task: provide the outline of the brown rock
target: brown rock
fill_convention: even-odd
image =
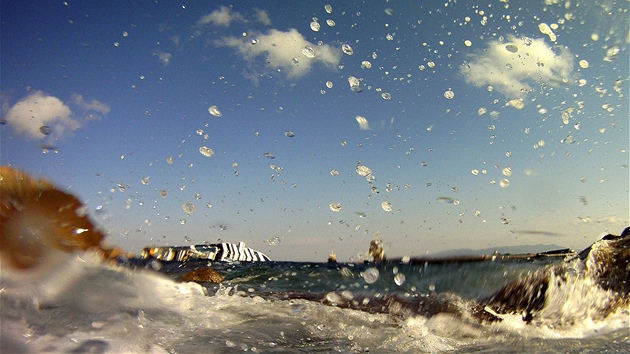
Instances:
[[[184,281],[191,281],[199,283],[220,283],[223,279],[221,275],[213,269],[209,267],[205,268],[199,268],[185,274],[180,278]]]
[[[30,269],[42,264],[47,255],[52,249],[69,253],[88,250],[98,252],[105,260],[128,253],[115,249],[104,248],[101,243],[105,235],[96,227],[89,218],[82,203],[74,196],[58,189],[43,179],[32,179],[27,174],[7,166],[0,166],[0,252],[3,265],[16,269]]]

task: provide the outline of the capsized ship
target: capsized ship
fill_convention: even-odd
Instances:
[[[206,260],[230,262],[241,261],[259,262],[270,261],[269,257],[263,253],[244,246],[246,245],[241,240],[238,244],[230,243],[219,243],[184,246],[150,247],[142,249],[141,258],[147,259],[150,258],[166,261],[182,261],[202,259]]]

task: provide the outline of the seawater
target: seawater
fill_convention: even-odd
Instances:
[[[630,345],[628,309],[623,308],[604,319],[598,319],[581,310],[589,301],[596,301],[600,295],[594,283],[580,281],[553,299],[562,299],[563,303],[550,303],[544,310],[550,314],[541,320],[526,324],[519,315],[502,315],[503,321],[495,323],[480,323],[472,318],[441,314],[429,317],[418,315],[403,318],[386,313],[374,313],[325,305],[320,302],[296,298],[305,294],[321,297],[332,294],[349,297],[358,302],[394,294],[402,298],[451,293],[465,309],[467,302],[487,296],[505,283],[557,261],[553,259],[500,260],[481,262],[457,262],[438,264],[369,264],[280,262],[258,263],[161,262],[134,260],[122,265],[108,265],[89,255],[68,255],[54,272],[25,279],[3,274],[0,296],[2,332],[2,352],[99,353],[314,353],[433,353],[438,352],[461,353],[475,352],[502,353],[605,353],[626,352]],[[226,278],[222,284],[200,284],[178,282],[180,275],[203,266],[211,266]],[[366,272],[378,271],[378,278],[366,280]]]

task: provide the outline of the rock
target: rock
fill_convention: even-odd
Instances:
[[[223,277],[217,272],[213,269],[209,267],[204,268],[199,268],[185,274],[180,278],[184,281],[190,281],[200,283],[219,283],[223,281]]]
[[[130,256],[130,254],[119,249],[105,247],[101,244],[105,236],[90,220],[83,205],[76,197],[57,188],[43,179],[33,179],[23,172],[7,166],[0,166],[0,252],[3,269],[24,270],[46,267],[47,261],[54,253],[71,253],[83,251],[94,251],[105,259],[113,259],[124,256]]]

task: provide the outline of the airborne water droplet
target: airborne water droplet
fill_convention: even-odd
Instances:
[[[388,212],[392,211],[392,205],[389,201],[385,201],[381,203],[381,206],[384,211]]]
[[[190,214],[194,213],[195,209],[195,208],[194,204],[190,202],[187,202],[182,205],[182,207],[183,211],[190,215]]]
[[[44,135],[50,135],[51,133],[51,128],[48,126],[44,125],[39,128],[40,132]]]
[[[349,76],[351,77],[348,77],[348,82],[352,91],[357,92],[361,92],[360,85],[360,80],[353,76]]]
[[[302,50],[302,54],[308,58],[314,58],[315,56],[315,52],[313,48],[309,46],[305,46]]]
[[[519,49],[518,48],[516,45],[512,44],[509,44],[505,46],[505,48],[506,50],[512,53],[517,53]]]
[[[329,206],[330,210],[334,211],[332,212],[337,212],[341,211],[342,207],[342,204],[337,202],[333,202],[335,203],[330,203]]]
[[[394,276],[394,282],[399,286],[403,285],[406,279],[405,275],[402,273],[396,273]]]
[[[222,115],[222,114],[217,107],[218,106],[213,105],[208,108],[208,112],[212,115],[216,117],[221,117]]]
[[[355,168],[358,175],[365,177],[370,176],[372,172],[370,168],[366,166],[362,165],[359,165]]]
[[[295,135],[292,131],[288,130],[290,131],[285,131],[285,136],[289,137],[290,138],[295,136]]]
[[[379,276],[379,270],[373,267],[370,267],[365,270],[362,274],[362,276],[367,284],[371,284],[375,283],[378,280]]]
[[[199,152],[203,155],[207,157],[210,157],[214,155],[214,151],[211,149],[205,146],[202,146],[199,148]]]
[[[353,50],[349,44],[343,44],[342,47],[343,54],[344,53],[348,55],[353,55]]]
[[[321,26],[320,25],[318,22],[314,21],[310,23],[310,27],[312,31],[317,32],[319,31]]]

